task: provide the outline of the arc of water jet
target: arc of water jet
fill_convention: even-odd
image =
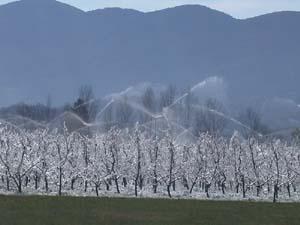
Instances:
[[[157,131],[149,127],[147,127],[147,126],[142,124],[141,126],[147,129],[148,129],[154,133],[158,132]]]
[[[183,128],[183,132],[180,133],[176,138],[177,140],[177,137],[182,135],[183,133],[187,132],[191,134],[194,138],[197,138],[190,130],[185,128],[181,125],[175,122],[172,121],[170,122],[177,126],[181,128],[182,130]]]
[[[173,124],[178,127],[182,129],[183,131],[184,129],[183,133],[184,132],[188,131],[191,135],[195,137],[192,133],[181,125],[175,122],[170,120],[167,115],[168,110],[170,110],[170,108],[169,107],[165,107],[163,110],[162,115],[163,117],[161,118],[164,118],[167,122],[168,126],[170,126],[170,124]],[[181,99],[184,98],[183,95]]]
[[[197,138],[194,134],[193,135],[191,131],[188,130],[190,129],[187,129],[185,130],[178,135],[175,139],[175,142],[177,142],[177,139],[186,133],[190,133],[193,137],[194,138],[198,139]]]
[[[95,123],[91,123],[86,126],[82,127],[79,128],[72,131],[73,132],[77,132],[83,129],[88,128],[98,127],[110,124],[114,124],[115,122],[113,121],[111,122],[107,122]]]
[[[114,103],[115,100],[114,99],[110,99],[112,100],[108,102],[103,108],[96,116],[96,119],[98,119],[98,117],[102,115],[109,106]]]
[[[186,93],[179,97],[169,106],[167,107],[169,108],[173,107],[175,105],[183,99],[187,97],[189,94],[189,92],[186,92]],[[205,80],[201,82],[199,83],[198,83],[191,88],[190,87],[190,92],[193,92],[196,88],[201,87],[205,85],[207,81]]]
[[[94,98],[77,106],[72,109],[77,109],[82,106],[89,104],[96,101],[101,100],[101,98]],[[121,93],[113,94],[114,95],[121,96],[127,93],[131,90],[132,90],[132,87],[127,88],[126,90],[119,92]],[[116,97],[117,96],[112,96],[112,99]]]
[[[9,115],[8,119],[9,118],[13,120],[16,119],[23,120],[27,120],[19,124],[18,128],[20,129],[30,123],[31,123],[38,127],[39,126],[44,128],[48,128],[47,127],[46,125],[39,122],[33,120],[27,117],[22,116],[18,115]],[[9,121],[3,120],[7,122]],[[14,123],[9,123],[12,124]]]
[[[179,102],[183,99],[188,96],[188,93],[185,93],[185,94],[176,99],[172,104],[166,107],[166,108],[170,108],[177,104]]]
[[[70,112],[67,112],[76,118],[78,120],[85,126],[90,126],[90,123],[85,122],[81,117],[74,113]]]
[[[71,107],[74,109],[77,109],[83,106],[91,103],[102,99],[100,98],[94,98],[90,100],[79,105],[75,107]]]
[[[162,117],[160,114],[156,114],[152,113],[144,107],[138,104],[131,101],[128,101],[127,103],[134,108],[146,114],[152,118],[154,119],[158,119]]]
[[[127,94],[129,91],[133,89],[133,87],[129,86],[131,87],[129,87],[126,89],[122,91],[117,93],[113,93],[104,97],[104,99],[116,99],[122,96]]]
[[[39,122],[33,120],[27,117],[22,116],[18,115],[13,116],[19,119],[23,120],[25,120],[23,119],[28,120],[20,125],[22,125],[29,124],[27,123],[32,123],[36,125],[36,126],[40,126],[45,128],[47,127],[46,125]]]
[[[7,125],[11,126],[17,130],[22,133],[24,133],[24,130],[16,125],[15,125],[12,123],[11,122],[0,119],[0,124],[1,126],[3,122],[5,126],[6,125]]]
[[[23,128],[26,128],[27,125],[30,125],[31,121],[26,121],[28,122],[21,123],[19,126]],[[45,129],[48,127],[45,125],[37,125],[33,123],[34,125],[34,129],[40,128],[39,127],[39,126]]]
[[[249,127],[239,121],[216,110],[211,109],[207,107],[194,105],[194,107],[197,107],[203,109],[207,111],[209,111],[226,119],[231,121],[251,131],[253,131],[259,135],[260,137],[264,136],[258,132],[255,131]],[[182,100],[183,99],[188,96],[189,93],[187,92],[178,98],[170,105],[165,108],[166,109],[168,109],[172,107]],[[197,88],[200,86],[202,86],[205,84],[206,80],[203,81],[193,86],[190,90],[190,92],[192,92]],[[164,116],[168,122],[169,122],[168,118],[164,115]]]
[[[52,123],[54,122],[59,118],[66,116],[67,114],[71,114],[73,116],[83,124],[83,125],[87,126],[90,124],[86,122],[80,117],[76,114],[72,112],[64,112],[49,122],[47,125],[48,126]]]
[[[293,132],[291,131],[297,128],[294,127],[289,127],[291,128],[286,128],[277,130],[272,132],[265,135],[263,136],[266,137],[267,137],[282,133],[283,132],[290,132],[288,131]]]
[[[122,96],[126,94],[131,90],[132,90],[132,87],[131,87],[127,88],[127,89],[116,94],[111,95],[110,97],[111,99],[103,108],[96,116],[96,119],[104,113],[107,108]]]
[[[226,115],[223,113],[213,109],[211,109],[207,107],[200,105],[191,105],[194,107],[199,109],[203,109],[210,112],[215,114],[226,119],[231,121],[238,125],[256,133],[261,137],[262,137],[264,136],[260,133],[255,131],[248,126],[239,121],[238,120]]]

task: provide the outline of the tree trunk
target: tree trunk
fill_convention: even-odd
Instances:
[[[225,181],[224,183],[223,181],[221,186],[223,195],[225,195],[225,188],[226,190]]]
[[[134,183],[135,187],[135,195],[137,198],[138,194],[138,186],[140,177],[141,165],[141,154],[140,143],[140,139],[138,138],[136,139],[137,151],[137,171]]]
[[[138,182],[136,178],[134,183],[135,187],[135,195],[137,198],[138,194]]]
[[[118,179],[115,175],[114,180],[116,186],[117,192],[119,194],[120,194],[119,183],[118,184]]]
[[[242,179],[242,188],[243,198],[246,198],[246,193],[245,180],[244,176],[243,175],[241,181]]]
[[[22,185],[20,184],[17,185],[18,189],[18,193],[22,193]]]
[[[172,185],[173,191],[176,191],[176,182],[174,181],[173,180]]]
[[[7,191],[10,191],[10,183],[8,173],[6,170],[6,187]]]
[[[256,188],[256,193],[257,197],[259,197],[261,188],[260,184],[258,181]]]
[[[73,192],[74,188],[75,178],[72,178],[71,181],[71,189]]]
[[[85,180],[84,185],[84,192],[87,192],[87,188],[88,184],[87,180]]]
[[[273,200],[273,203],[276,203],[277,202],[278,194],[278,187],[276,183],[274,186]]]
[[[109,183],[107,182],[105,182],[106,187],[106,191],[109,191],[110,189]]]
[[[183,186],[188,190],[190,190],[187,179],[184,177],[183,178],[182,183],[183,181]]]
[[[287,189],[289,197],[290,198],[291,198],[291,194],[290,185],[288,182],[287,187]]]
[[[48,188],[49,190],[48,185],[48,180],[46,175],[44,178],[46,192],[48,192]]]
[[[170,143],[169,150],[170,154],[169,171],[169,179],[167,187],[168,196],[171,198],[171,196],[170,189],[172,185],[173,187],[173,191],[175,188],[174,182],[176,182],[173,179],[173,170],[175,162],[174,159],[174,147],[172,143]]]
[[[37,172],[35,172],[35,178],[34,176],[35,186],[35,190],[39,189],[38,188],[38,182],[39,178]]]
[[[236,187],[236,193],[238,194],[239,193],[239,189],[240,185],[241,184],[237,183],[235,189]]]
[[[190,194],[192,194],[194,188],[197,182],[198,177],[196,178],[195,178],[190,189]]]
[[[95,184],[95,190],[97,198],[99,195],[99,190],[98,192],[99,185],[97,184]]]
[[[210,189],[211,184],[205,184],[205,191],[207,198],[210,198],[209,191],[209,187]]]
[[[59,192],[58,193],[60,197],[62,194],[62,169],[63,168],[59,167]]]
[[[29,182],[29,179],[27,175],[25,178],[25,187],[27,187]]]
[[[158,185],[157,177],[154,177],[153,182],[153,193],[156,194],[157,193],[157,189]]]
[[[122,182],[124,187],[126,188],[127,186],[127,180],[124,176],[123,178],[123,182]]]
[[[18,193],[22,193],[22,179],[21,175],[18,175],[17,180],[18,178],[17,182],[18,181],[17,185],[18,191]]]
[[[144,180],[142,176],[140,174],[139,181],[139,189],[142,190],[143,186],[143,182]]]
[[[167,191],[169,198],[173,198],[172,197],[170,190],[171,186],[170,182],[167,186]]]

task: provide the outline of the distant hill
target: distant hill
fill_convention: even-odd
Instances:
[[[172,83],[180,87],[190,86],[210,76],[221,76],[227,82],[230,99],[236,102],[251,102],[257,99],[278,97],[300,102],[300,43],[300,12],[279,12],[243,20],[239,20],[221,12],[197,5],[187,5],[148,13],[144,13],[133,10],[114,8],[85,12],[71,6],[52,0],[24,0],[0,6],[0,105],[6,105],[20,101],[44,101],[49,93],[56,103],[60,104],[73,98],[81,84],[92,84],[98,96],[121,90],[130,85],[145,81],[166,84]]]

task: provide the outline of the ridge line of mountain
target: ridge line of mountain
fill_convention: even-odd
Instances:
[[[165,12],[171,12],[178,9],[189,8],[195,8],[202,9],[219,14],[217,13],[222,14],[236,20],[245,21],[259,18],[272,15],[280,15],[280,16],[288,14],[295,14],[300,15],[300,11],[290,11],[286,10],[280,11],[276,11],[251,17],[240,19],[233,16],[220,10],[214,9],[203,5],[197,4],[186,4],[173,7],[169,7],[161,9],[144,12],[143,11],[129,8],[113,7],[109,7],[101,8],[90,10],[83,10],[75,6],[69,4],[54,0],[18,0],[20,1],[15,1],[0,5],[0,11],[2,9],[1,8],[8,7],[19,4],[25,4],[30,2],[35,4],[54,3],[64,5],[64,6],[72,8],[82,12],[86,14],[91,14],[102,13],[107,11],[111,11],[125,12],[123,11],[134,13],[141,15],[157,14]]]

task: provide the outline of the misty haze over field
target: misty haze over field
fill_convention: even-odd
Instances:
[[[172,83],[182,92],[200,82],[205,82],[203,90],[197,95],[203,98],[212,96],[222,102],[230,113],[234,113],[240,107],[254,106],[262,115],[264,120],[276,127],[294,127],[300,124],[299,108],[300,98],[300,66],[299,62],[300,46],[299,12],[279,12],[248,19],[239,20],[221,12],[197,5],[187,5],[146,13],[128,9],[112,8],[87,12],[53,0],[24,0],[0,6],[0,97],[0,106],[6,106],[20,102],[35,103],[40,102],[44,103],[50,94],[54,105],[61,105],[74,99],[80,86],[84,84],[92,84],[96,96],[108,96],[112,93],[125,90],[130,86],[138,87],[145,82],[164,87]]]

